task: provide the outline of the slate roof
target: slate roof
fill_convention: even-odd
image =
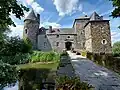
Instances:
[[[53,28],[53,32],[51,33],[50,33],[48,28],[47,33],[48,34],[75,34],[74,29],[72,28]]]
[[[92,12],[94,13],[90,16],[90,20],[103,20],[103,17],[98,15],[96,12]]]
[[[73,28],[75,23],[77,20],[89,20],[91,18],[87,16],[83,16],[85,17],[80,17],[74,20],[73,24]]]
[[[26,17],[24,21],[28,19],[31,20],[37,20],[37,18],[33,10],[31,10],[27,17]]]

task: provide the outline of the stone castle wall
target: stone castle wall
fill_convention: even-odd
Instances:
[[[112,49],[111,44],[111,36],[110,32],[109,21],[95,21],[91,22],[91,27],[90,25],[91,30],[91,34],[92,44],[92,52],[95,53],[101,53],[99,52],[103,53],[105,52],[106,53],[111,53],[112,52],[111,47]]]
[[[85,28],[85,47],[86,51],[92,52],[92,41],[91,30],[90,25],[91,27],[91,23],[89,23]]]
[[[27,20],[24,22],[24,33],[23,31],[24,35],[23,33],[24,37],[28,37],[31,41],[32,43],[33,49],[37,49],[37,35],[39,28],[39,23],[37,21]]]
[[[87,20],[77,20],[75,24],[75,28],[77,35],[76,44],[76,48],[78,49],[82,49],[80,50],[85,49],[85,33],[84,28],[85,24],[89,21]]]

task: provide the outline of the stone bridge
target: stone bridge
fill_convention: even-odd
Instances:
[[[90,84],[95,87],[95,90],[120,90],[120,76],[116,73],[107,69],[107,68],[101,66],[96,64],[95,63],[91,61],[86,58],[79,55],[75,55],[75,54],[68,51],[68,53],[70,57],[71,62],[74,70],[75,70],[75,74],[80,77],[81,81],[84,81]]]

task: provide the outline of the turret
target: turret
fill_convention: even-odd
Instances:
[[[40,16],[38,13],[37,16],[35,14],[33,10],[31,10],[31,11],[25,19],[24,21],[24,25],[23,36],[24,38],[28,38],[31,42],[32,43],[32,47],[33,49],[37,49],[37,36],[39,28],[40,20]]]

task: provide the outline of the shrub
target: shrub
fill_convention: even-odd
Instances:
[[[80,82],[80,79],[77,77],[73,77],[63,76],[61,76],[59,77],[56,78],[56,83],[57,87],[56,85],[57,89],[55,90],[91,90],[91,88],[94,88],[92,86],[84,82]]]
[[[87,56],[87,52],[86,51],[82,51],[81,54],[83,56]]]
[[[14,66],[9,65],[11,64],[3,63],[1,60],[0,62],[0,87],[3,87],[9,84],[12,84],[16,82],[17,78],[17,74],[16,67]]]
[[[13,56],[0,56],[0,58],[4,63],[8,63],[12,65],[14,65],[17,64],[15,65],[21,64],[28,63],[30,59],[30,54],[29,53],[21,54],[23,53],[19,53]]]
[[[44,52],[38,51],[34,51],[31,56],[31,62],[34,62],[32,63],[37,62],[52,62],[50,61],[54,62],[59,60],[60,59],[60,55],[57,53],[50,51],[52,52]]]
[[[113,56],[120,56],[120,41],[119,41],[115,43],[114,43],[112,48],[113,54]]]
[[[62,56],[68,56],[68,53],[65,51],[64,51],[59,55]]]
[[[4,44],[0,49],[0,55],[4,55],[2,56],[6,55],[9,56],[13,56],[17,54],[18,53],[29,53],[30,52],[32,48],[31,48],[29,44],[28,46],[28,44],[23,41],[25,40],[18,38],[20,37],[9,37],[11,38],[7,38],[4,42]]]

